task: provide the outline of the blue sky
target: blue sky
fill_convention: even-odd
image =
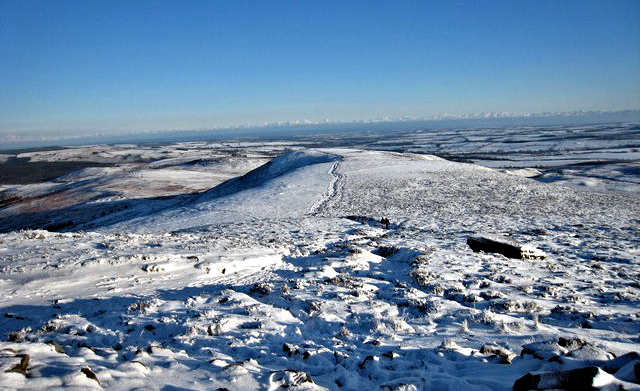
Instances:
[[[0,0],[0,134],[129,131],[153,129],[181,129],[310,119],[339,121],[381,117],[426,116],[443,113],[523,112],[640,109],[640,1],[512,1],[138,1],[50,1]]]

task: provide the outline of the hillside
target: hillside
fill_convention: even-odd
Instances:
[[[588,192],[565,186],[545,183],[472,164],[451,162],[434,156],[334,148],[293,150],[197,193],[127,204],[127,210],[78,223],[59,233],[35,229],[0,233],[0,306],[5,317],[0,326],[0,387],[15,389],[110,389],[209,390],[221,389],[442,390],[493,390],[562,388],[579,381],[605,389],[639,389],[637,374],[640,346],[639,198],[619,194]],[[524,244],[544,252],[543,258],[509,258],[498,253],[473,252],[466,240],[477,235]],[[543,372],[544,382],[535,383],[535,375],[513,384],[528,373]]]

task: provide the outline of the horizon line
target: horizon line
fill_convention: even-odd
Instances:
[[[518,119],[525,120],[563,118],[585,118],[590,116],[615,115],[630,115],[637,114],[639,118],[634,120],[640,121],[640,107],[631,109],[611,110],[579,110],[569,111],[525,112],[516,113],[510,112],[491,112],[456,114],[444,113],[425,116],[409,116],[391,117],[387,116],[365,119],[341,120],[298,120],[228,125],[217,125],[183,128],[112,130],[83,131],[78,129],[33,129],[16,131],[0,132],[4,139],[0,146],[0,148],[7,150],[12,144],[19,144],[57,142],[70,142],[103,137],[110,138],[144,136],[195,132],[199,133],[206,132],[245,130],[268,130],[294,128],[306,128],[330,126],[369,124],[400,123],[462,121],[472,120],[482,121]],[[52,132],[50,131],[67,132],[83,132],[72,134],[59,134],[55,136],[41,134],[37,132]]]

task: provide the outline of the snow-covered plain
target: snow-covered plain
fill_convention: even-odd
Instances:
[[[188,143],[166,146],[95,146],[29,154],[33,159],[87,159],[87,153],[119,164],[114,167],[88,168],[48,183],[7,187],[3,199],[11,200],[0,212],[0,331],[0,389],[242,390],[262,389],[405,390],[638,389],[640,366],[640,200],[625,190],[585,191],[578,187],[547,183],[479,165],[449,161],[431,155],[365,150],[355,141],[352,149],[337,148],[329,141],[310,149],[299,140],[288,142]],[[545,259],[512,259],[496,253],[473,253],[466,240],[477,234],[499,234],[544,251]],[[632,168],[634,150],[616,156],[617,164]],[[521,174],[544,169],[543,163],[518,165]],[[413,136],[385,143],[385,149],[416,141]],[[33,201],[55,195],[60,199],[56,207]],[[537,151],[538,161],[551,160],[557,153]],[[516,153],[524,156],[531,145],[524,143]],[[506,153],[494,148],[494,160]],[[390,220],[388,227],[379,222],[384,216]]]

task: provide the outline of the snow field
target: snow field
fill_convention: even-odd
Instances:
[[[0,343],[0,387],[15,389],[253,389],[511,390],[515,381],[530,372],[554,372],[594,366],[601,368],[593,380],[601,388],[622,386],[637,390],[632,369],[638,352],[640,283],[638,220],[640,203],[634,198],[619,195],[588,193],[538,182],[480,167],[417,155],[332,149],[288,154],[269,165],[203,194],[193,203],[146,215],[145,210],[131,211],[134,219],[97,227],[93,232],[52,233],[33,229],[0,235],[0,304],[4,317],[0,329],[7,342]],[[485,232],[503,234],[546,251],[544,260],[513,260],[496,254],[474,253],[466,244],[467,236]],[[388,230],[377,223],[383,216],[392,220]],[[20,366],[25,354],[30,357],[23,374]]]

